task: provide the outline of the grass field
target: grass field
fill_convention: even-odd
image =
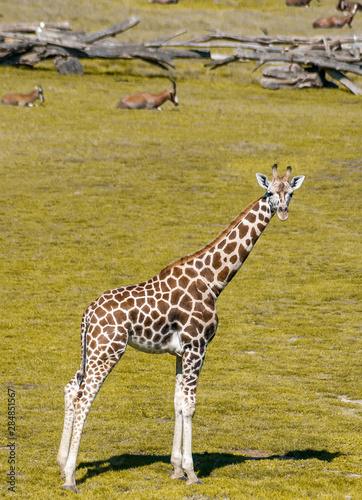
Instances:
[[[204,484],[191,486],[170,479],[173,421],[174,357],[146,355],[129,348],[95,400],[84,429],[76,476],[82,499],[118,498],[144,500],[275,499],[360,499],[362,487],[361,434],[362,421],[360,311],[361,260],[360,213],[361,181],[361,99],[345,90],[266,91],[259,86],[260,73],[251,65],[231,65],[212,72],[199,61],[177,61],[172,74],[177,82],[179,108],[167,103],[160,112],[118,110],[115,106],[120,97],[131,92],[164,90],[169,84],[160,70],[139,61],[84,61],[84,77],[68,77],[57,74],[50,61],[33,70],[0,67],[0,92],[29,92],[38,82],[44,87],[45,103],[35,109],[1,106],[0,137],[1,226],[0,235],[2,310],[0,318],[3,343],[1,369],[1,469],[0,496],[47,499],[70,498],[73,494],[62,491],[56,459],[63,423],[63,388],[76,371],[80,361],[80,320],[85,307],[106,289],[147,280],[172,261],[205,245],[251,202],[263,194],[256,181],[255,172],[271,175],[271,166],[277,161],[282,172],[290,164],[294,175],[306,175],[306,180],[293,198],[287,223],[274,218],[237,276],[218,299],[219,328],[207,354],[199,382],[193,441],[195,469]],[[1,21],[70,21],[74,29],[100,30],[135,13],[143,22],[121,38],[136,41],[153,39],[184,27],[193,35],[211,27],[237,33],[260,35],[260,25],[272,33],[313,35],[312,20],[326,14],[335,15],[334,1],[317,3],[309,9],[286,9],[284,1],[230,2],[180,0],[177,6],[157,7],[140,0],[117,2],[20,1],[17,9],[0,0]],[[15,452],[16,494],[8,492],[10,442],[7,399],[9,386],[15,388],[16,446]],[[355,28],[344,33],[361,32],[362,18],[356,17]]]

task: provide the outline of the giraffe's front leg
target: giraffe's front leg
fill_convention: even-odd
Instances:
[[[171,462],[174,469],[171,478],[174,479],[186,479],[182,467],[182,443],[183,421],[182,412],[183,390],[182,363],[182,358],[178,357],[176,359],[176,372],[175,395],[174,399],[175,415],[175,423],[173,444],[171,458]]]
[[[192,453],[192,422],[196,407],[196,392],[198,379],[202,366],[206,352],[206,347],[196,349],[189,349],[185,351],[182,362],[183,378],[183,398],[182,405],[183,427],[183,450],[182,467],[187,475],[187,484],[203,484],[195,474]]]

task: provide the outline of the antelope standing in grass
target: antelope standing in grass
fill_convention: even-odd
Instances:
[[[352,27],[352,22],[355,14],[357,10],[357,6],[356,5],[353,11],[354,12],[349,13],[343,17],[341,18],[336,17],[326,18],[321,18],[314,22],[313,24],[313,28],[342,28],[345,24],[346,26],[347,23],[350,28]]]
[[[34,107],[33,102],[38,99],[42,102],[44,102],[44,98],[43,91],[41,86],[36,86],[34,90],[28,94],[12,93],[7,94],[2,97],[1,102],[2,104],[18,106],[23,106]]]
[[[147,110],[161,109],[160,106],[165,102],[169,100],[177,106],[178,102],[176,94],[176,83],[170,78],[173,88],[164,91],[158,94],[152,94],[148,92],[143,92],[138,94],[134,94],[128,95],[121,99],[117,104],[117,108],[126,109],[149,109]]]
[[[353,12],[356,8],[356,11],[362,11],[362,4],[361,4],[357,2],[351,2],[343,0],[339,0],[339,1],[336,7],[337,10],[344,11]]]

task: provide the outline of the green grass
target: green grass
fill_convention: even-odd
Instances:
[[[167,84],[161,71],[138,61],[87,61],[84,77],[64,77],[54,71],[51,61],[34,70],[0,67],[0,95],[13,91],[30,91],[37,82],[44,86],[45,104],[32,109],[1,106],[0,139],[1,218],[0,251],[2,312],[0,320],[3,341],[0,397],[2,446],[7,445],[7,387],[13,383],[16,389],[17,444],[16,463],[18,498],[64,498],[72,495],[62,491],[56,460],[63,422],[63,387],[78,369],[80,320],[85,307],[107,288],[144,281],[175,259],[198,249],[217,235],[247,204],[262,194],[254,178],[257,171],[271,176],[271,164],[292,165],[294,175],[306,175],[306,180],[293,199],[287,223],[274,218],[243,267],[218,300],[219,329],[208,351],[199,382],[193,441],[195,468],[204,484],[188,487],[169,478],[173,423],[174,357],[145,355],[130,348],[98,394],[84,428],[76,475],[82,498],[169,499],[332,499],[359,498],[361,478],[360,307],[361,246],[358,226],[361,185],[360,110],[362,99],[344,90],[267,91],[259,86],[260,71],[252,74],[253,65],[233,65],[211,72],[200,62],[175,61],[180,107],[165,104],[163,112],[128,112],[114,108],[120,97],[130,92],[163,90]],[[305,34],[313,35],[309,20],[320,15],[322,6],[290,12],[276,2],[248,2],[246,16],[255,24],[245,28],[240,1],[233,4],[183,0],[158,19],[147,1],[92,3],[84,14],[83,2],[56,2],[65,9],[46,20],[71,20],[74,29],[98,30],[136,13],[143,22],[123,38],[147,40],[185,26],[192,34],[210,26],[240,33],[258,34],[259,20],[272,26],[280,34],[303,33],[303,26],[273,20],[273,12],[288,18],[309,15]],[[17,12],[8,13],[9,4],[0,2],[5,21],[40,20],[44,2],[23,2]],[[6,495],[7,449],[2,449],[0,493]]]

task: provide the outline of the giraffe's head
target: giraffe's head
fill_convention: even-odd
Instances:
[[[277,170],[277,166],[276,163],[273,167],[273,177],[270,182],[264,174],[256,174],[257,179],[260,186],[268,192],[264,195],[268,198],[272,214],[276,212],[280,220],[285,221],[289,215],[288,206],[292,197],[294,190],[298,189],[302,184],[304,180],[305,176],[298,176],[290,180],[291,166],[287,167],[287,171],[283,177],[279,177]]]

